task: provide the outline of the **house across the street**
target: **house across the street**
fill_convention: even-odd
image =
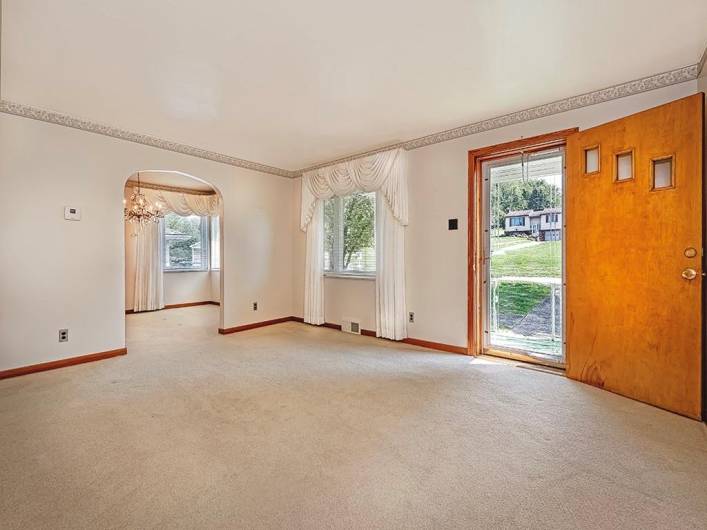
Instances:
[[[557,241],[562,239],[561,231],[562,223],[562,212],[561,208],[547,208],[542,210],[532,210],[512,211],[505,215],[504,230],[505,235],[513,235],[518,234],[529,235],[537,238],[541,241]]]

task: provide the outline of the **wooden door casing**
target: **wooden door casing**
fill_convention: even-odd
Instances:
[[[568,377],[694,418],[701,418],[702,294],[703,94],[698,94],[568,136],[567,140],[566,225],[567,336],[566,353]],[[673,188],[652,190],[652,159],[673,156]],[[615,181],[615,154],[633,150],[634,179],[620,182]],[[596,145],[600,147],[600,170],[592,174],[584,174],[584,149]],[[699,275],[692,281],[682,279],[681,272],[692,267]],[[697,249],[696,258],[685,257],[685,248]]]

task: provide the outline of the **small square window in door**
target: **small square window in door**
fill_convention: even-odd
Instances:
[[[598,145],[590,147],[584,148],[584,174],[594,174],[600,172],[600,149]]]
[[[633,150],[617,153],[615,156],[615,181],[620,182],[634,179]]]
[[[674,159],[672,155],[667,157],[656,158],[651,160],[652,190],[668,189],[674,187]]]

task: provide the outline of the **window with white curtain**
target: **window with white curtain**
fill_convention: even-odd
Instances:
[[[170,212],[165,215],[163,226],[163,241],[162,248],[164,271],[201,271],[209,269],[210,246],[209,236],[209,217],[192,215],[183,216]]]
[[[376,271],[375,227],[376,205],[376,192],[365,193],[361,192],[341,197],[334,197],[324,201],[324,266],[325,274],[333,275],[374,276]]]
[[[220,270],[220,227],[219,216],[210,217],[210,268],[213,270]]]

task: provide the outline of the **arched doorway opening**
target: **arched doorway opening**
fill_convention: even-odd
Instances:
[[[200,178],[179,171],[161,170],[140,170],[129,176],[125,183],[122,202],[128,210],[134,207],[135,197],[146,201],[162,214],[157,222],[141,223],[124,219],[125,314],[153,314],[142,318],[126,319],[126,326],[145,324],[152,327],[161,322],[175,322],[161,314],[162,309],[194,308],[180,313],[179,326],[202,329],[216,334],[223,320],[223,236],[223,200],[220,192],[215,186]]]

